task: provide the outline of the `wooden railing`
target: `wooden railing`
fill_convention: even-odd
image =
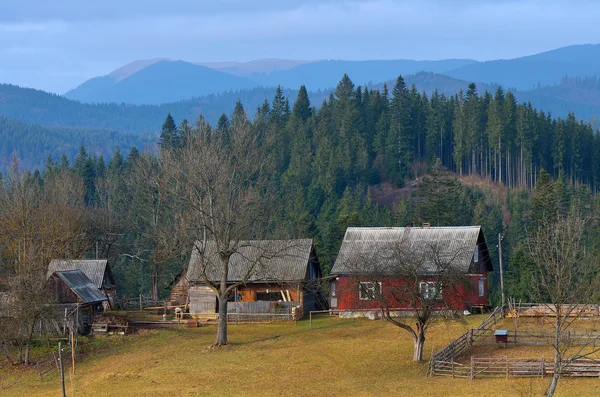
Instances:
[[[554,365],[552,361],[547,361],[543,358],[512,358],[504,357],[490,358],[474,357],[472,356],[469,363],[460,363],[453,361],[439,361],[435,371],[435,376],[450,376],[456,378],[468,378],[472,380],[479,378],[541,377],[550,376],[554,375]],[[600,360],[577,359],[565,363],[561,371],[561,376],[572,377],[600,377]]]
[[[467,331],[457,338],[444,348],[431,356],[428,372],[428,375],[432,376],[436,375],[437,370],[439,366],[443,366],[449,363],[454,363],[455,359],[469,347],[480,337],[495,326],[497,322],[503,318],[505,309],[504,306],[498,306],[494,310],[477,328]]]

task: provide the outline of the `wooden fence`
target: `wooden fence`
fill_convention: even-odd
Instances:
[[[522,377],[536,377],[540,378],[554,375],[554,365],[552,361],[546,361],[543,357],[540,359],[499,357],[501,358],[484,358],[471,356],[470,363],[460,363],[453,361],[440,361],[436,367],[434,375],[439,376],[450,376],[456,378],[468,378],[471,380],[478,378],[499,378]],[[600,377],[600,360],[577,359],[565,363],[561,371],[561,376],[572,377]]]
[[[546,331],[520,330],[516,330],[507,330],[507,344],[511,345],[548,345],[551,340],[555,337],[554,331]],[[573,345],[580,345],[600,346],[600,332],[586,331],[566,331],[563,336],[563,343]],[[493,329],[489,329],[477,332],[477,338],[473,340],[474,344],[497,344]]]
[[[474,341],[483,336],[488,331],[492,329],[499,320],[503,318],[505,310],[503,306],[498,306],[476,329],[472,329],[466,332],[454,340],[444,348],[431,356],[428,372],[430,376],[436,375],[438,365],[439,366],[444,366],[448,363],[454,363],[456,357],[463,353],[466,349],[472,345]]]

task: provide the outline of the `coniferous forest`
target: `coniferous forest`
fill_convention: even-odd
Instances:
[[[195,134],[229,136],[233,129],[245,125],[259,138],[270,165],[266,178],[277,195],[276,205],[264,211],[264,229],[267,236],[312,237],[316,240],[319,258],[325,274],[331,269],[346,228],[351,226],[460,225],[482,225],[494,266],[498,266],[498,235],[502,239],[507,295],[528,301],[531,266],[527,261],[524,240],[531,223],[540,211],[582,212],[591,220],[586,227],[597,228],[598,202],[596,194],[600,180],[600,139],[592,126],[579,121],[576,114],[570,113],[566,119],[555,118],[526,104],[517,104],[514,95],[499,88],[494,93],[478,92],[475,84],[454,96],[420,93],[399,77],[394,86],[376,90],[357,88],[345,74],[332,94],[316,108],[303,85],[292,104],[279,88],[272,101],[266,101],[257,109],[244,109],[239,101],[231,115],[223,114],[215,125],[211,125],[201,116],[196,120],[174,120],[170,113],[163,124],[158,151],[146,153],[135,148],[125,154],[118,149],[109,160],[88,155],[83,146],[72,165],[66,158],[48,158],[45,169],[33,172],[12,171],[18,180],[41,186],[65,173],[81,184],[81,205],[86,215],[87,247],[77,255],[109,257],[115,261],[114,269],[124,295],[148,294],[156,283],[159,295],[166,293],[165,287],[186,263],[188,252],[184,247],[161,247],[156,236],[170,234],[176,226],[176,216],[148,216],[148,212],[176,213],[187,208],[173,208],[172,201],[160,191],[160,184],[143,183],[160,174],[164,156],[184,148]],[[587,243],[591,249],[600,243],[595,233],[589,235]]]

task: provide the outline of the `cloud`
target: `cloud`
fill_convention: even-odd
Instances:
[[[163,0],[106,0],[99,2],[68,0],[57,2],[23,0],[0,3],[0,52],[3,56],[3,80],[63,92],[91,77],[106,74],[125,63],[138,59],[161,57],[198,61],[247,60],[270,57],[301,59],[422,59],[471,58],[479,60],[516,57],[571,44],[593,42],[600,36],[600,27],[596,21],[600,5],[589,0],[567,2],[556,0],[372,0],[366,1],[332,0],[328,1],[306,0],[295,1],[273,0],[252,1],[230,0],[213,2],[199,1],[180,1],[168,3]]]

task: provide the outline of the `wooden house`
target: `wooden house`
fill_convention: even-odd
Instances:
[[[301,239],[297,240],[276,240],[240,241],[236,252],[231,256],[229,264],[228,282],[232,284],[247,280],[236,288],[230,299],[229,307],[239,312],[267,311],[275,307],[299,307],[303,314],[326,306],[326,301],[322,295],[319,283],[321,271],[312,239]],[[197,248],[202,246],[197,243],[191,255],[186,277],[190,284],[189,294],[190,314],[216,313],[217,302],[216,295],[205,283],[205,278],[201,275],[206,274],[209,280],[215,282],[219,280],[220,270],[220,259],[214,243],[209,241],[201,250]]]
[[[332,276],[329,286],[329,304],[331,309],[350,310],[379,309],[379,303],[374,297],[374,289],[384,300],[387,293],[405,282],[381,271],[379,280],[367,279],[363,268],[369,266],[373,268],[390,269],[401,260],[400,255],[409,255],[413,252],[422,252],[425,247],[437,247],[436,260],[450,259],[452,268],[464,273],[471,285],[449,286],[442,289],[441,294],[453,294],[446,301],[451,302],[452,309],[461,311],[475,308],[480,309],[488,305],[488,272],[493,270],[484,236],[480,226],[452,227],[384,227],[348,228],[332,271]],[[434,264],[432,259],[422,256],[425,260],[420,261],[416,273],[420,279],[418,286],[423,294],[429,293],[439,267]],[[395,249],[401,244],[402,250]],[[386,255],[374,255],[381,252]]]
[[[167,287],[170,291],[169,301],[172,306],[183,306],[188,304],[189,283],[186,277],[187,273],[187,268],[183,268],[175,277],[168,287]]]
[[[55,259],[50,262],[47,271],[48,280],[52,274],[58,271],[80,270],[93,284],[107,296],[106,308],[115,308],[117,296],[115,281],[107,259],[99,260],[81,260]]]
[[[49,280],[49,284],[50,290],[56,302],[62,306],[67,307],[76,305],[77,309],[77,321],[80,329],[88,330],[91,325],[94,315],[103,311],[103,302],[108,300],[107,296],[100,290],[96,286],[81,270],[67,270],[65,271],[57,271],[50,275]]]

